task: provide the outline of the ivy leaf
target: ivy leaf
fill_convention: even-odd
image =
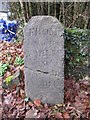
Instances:
[[[9,64],[4,64],[0,63],[0,77],[2,77],[8,68],[9,66]]]
[[[78,62],[81,60],[78,58],[75,60]]]
[[[5,81],[7,85],[9,85],[11,81],[14,76],[10,76],[6,78]]]
[[[24,64],[24,60],[20,57],[16,57],[15,61],[16,65],[20,65],[20,66]]]

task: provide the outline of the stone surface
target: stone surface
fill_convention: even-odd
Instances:
[[[35,99],[37,98],[42,100],[42,102],[47,103],[53,104],[58,103],[63,103],[64,90],[64,46],[63,31],[64,33],[63,27],[59,21],[54,17],[48,16],[35,16],[34,18],[33,16],[25,27],[24,30],[25,41],[24,39],[24,49],[25,57],[24,61],[25,65],[25,83],[27,96],[34,100]]]
[[[63,78],[64,77],[60,76],[61,77],[57,76],[46,74],[36,72],[29,69],[27,69],[25,70],[26,74],[26,81],[27,79],[26,84],[26,91],[28,96],[34,100],[35,99],[39,99],[43,101],[43,103],[50,103],[52,104],[61,102],[62,104],[63,102],[63,85],[64,87],[63,82]]]

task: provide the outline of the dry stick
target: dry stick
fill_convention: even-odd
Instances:
[[[22,0],[19,0],[21,7],[22,12],[24,21],[25,24],[26,22],[26,20],[24,14],[25,16],[24,11],[25,13],[24,9],[23,2]]]
[[[50,3],[48,1],[48,15],[50,15]]]
[[[31,2],[28,2],[29,6],[29,11],[30,13],[29,17],[31,18],[32,14],[32,11]]]
[[[59,16],[59,20],[60,22],[61,15],[62,11],[61,13],[62,8],[61,7],[62,3],[60,3],[60,9]],[[66,9],[64,7],[65,11],[64,9],[65,13],[71,5],[71,8],[73,6],[73,2],[69,5],[68,6]]]
[[[65,16],[64,5],[64,1],[62,4],[63,16],[63,23],[65,27]]]
[[[54,4],[55,8],[54,15],[56,18],[56,1]]]

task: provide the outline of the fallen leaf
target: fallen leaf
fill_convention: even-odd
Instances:
[[[37,112],[39,111],[35,110],[30,110],[26,112],[26,114],[25,118],[37,118]]]
[[[28,102],[28,105],[31,107],[35,105],[31,102]]]
[[[62,113],[58,112],[57,112],[55,116],[55,118],[63,118]]]
[[[63,116],[66,120],[66,118],[70,118],[70,116],[66,111],[64,113],[63,111]]]
[[[3,108],[0,108],[0,120],[2,119],[2,114]]]
[[[48,106],[48,104],[44,104],[44,108],[46,109],[50,108]]]
[[[41,101],[39,99],[35,99],[37,100],[34,100],[34,104],[38,107],[41,106]]]
[[[25,91],[22,89],[20,89],[20,94],[22,98],[25,98]]]

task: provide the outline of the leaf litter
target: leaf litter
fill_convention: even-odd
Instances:
[[[6,78],[7,81],[7,77],[11,76],[18,71],[19,68],[20,72],[20,83],[15,85],[16,84],[12,84],[13,87],[11,88],[7,88],[7,89],[2,86],[4,90],[0,89],[0,93],[2,94],[2,105],[1,105],[3,109],[2,110],[2,118],[23,118],[21,119],[28,118],[57,118],[68,119],[72,118],[73,119],[82,118],[89,119],[90,117],[90,84],[89,80],[82,80],[75,82],[76,81],[70,78],[64,80],[65,85],[64,94],[64,104],[58,104],[50,106],[49,104],[44,104],[38,99],[37,99],[33,101],[25,95],[25,91],[24,74],[24,65],[22,60],[24,57],[23,46],[23,42],[21,42],[13,43],[4,41],[0,41],[0,51],[2,54],[0,57],[1,62],[2,60],[2,64],[9,64],[9,66],[2,77],[0,77],[0,83],[1,85]],[[17,61],[18,62],[16,65],[16,59]],[[17,57],[19,57],[18,60],[17,59]],[[9,81],[11,80],[10,78]],[[1,108],[0,110],[1,112]]]

